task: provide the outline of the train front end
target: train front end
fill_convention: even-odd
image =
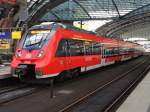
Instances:
[[[22,39],[17,47],[15,55],[13,58],[11,65],[11,69],[12,75],[13,77],[17,77],[20,79],[37,79],[46,78],[47,75],[45,74],[48,74],[48,67],[51,57],[51,50],[48,48],[51,47],[50,43],[55,33],[55,30],[48,26],[43,26],[39,25],[41,26],[35,26],[28,30],[24,35]]]

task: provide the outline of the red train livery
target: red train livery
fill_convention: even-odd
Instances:
[[[66,75],[74,76],[80,72],[88,71],[89,70],[115,63],[115,62],[127,60],[138,56],[142,54],[141,46],[137,44],[120,40],[98,36],[94,33],[75,28],[74,27],[58,23],[54,23],[50,25],[38,25],[34,26],[27,31],[24,35],[17,48],[15,55],[11,64],[12,71],[12,75],[15,77],[30,79],[36,79],[57,77],[63,77]]]

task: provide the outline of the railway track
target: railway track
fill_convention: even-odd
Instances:
[[[94,89],[95,91],[98,86],[102,86],[105,84],[109,81],[109,82],[116,77],[125,72],[134,66],[141,64],[138,62],[143,62],[144,60],[142,59],[146,59],[148,60],[147,56],[143,56],[145,57],[138,58],[134,60],[129,61],[120,63],[102,68],[101,68],[97,70],[85,73],[76,78],[70,80],[55,84],[54,92],[54,96],[56,96],[52,99],[50,99],[50,91],[49,86],[46,88],[38,89],[38,93],[37,91],[32,94],[32,92],[27,94],[28,95],[24,97],[24,95],[8,101],[8,104],[7,102],[1,103],[4,105],[1,105],[1,112],[10,111],[16,112],[17,111],[30,112],[37,111],[35,112],[47,111],[51,110],[51,112],[57,112],[63,109],[68,105],[78,100],[84,96],[87,96],[87,93],[91,93]],[[82,106],[82,103],[88,103],[89,105],[86,105],[86,108],[89,108],[91,106],[91,102],[89,103],[87,101],[87,100],[96,95],[94,95],[98,92],[96,92],[92,95],[91,95],[80,102],[73,106],[67,111],[69,111],[73,109],[77,107],[75,106]],[[100,101],[100,102],[105,102],[104,100],[107,96],[105,92],[103,95],[99,97]],[[85,111],[73,111],[74,112],[96,112],[96,111],[89,111],[83,110]],[[106,88],[104,88],[99,91],[106,91]],[[103,106],[104,103],[101,105],[99,106]],[[31,106],[31,108],[27,108],[30,106]],[[35,102],[34,104],[31,102]],[[101,112],[102,111],[98,111],[97,112]],[[94,101],[93,106],[95,103]],[[42,107],[41,105],[42,102]]]
[[[1,79],[0,82],[0,88],[8,85],[13,85],[18,83],[20,81],[13,78],[7,78],[5,79]]]
[[[46,89],[45,86],[43,90],[41,92],[41,89],[37,88],[38,93],[34,90],[28,93],[29,92],[22,89],[20,91],[24,90],[26,94],[25,95],[21,93],[21,95],[20,96],[16,95],[16,99],[15,97],[12,99],[8,99],[1,103],[2,106],[1,111],[4,110],[15,112],[17,111],[21,111],[23,108],[24,110],[22,111],[26,112],[26,111],[33,112],[33,111],[42,112],[39,110],[48,111],[49,111],[49,109],[53,112],[57,112],[73,102],[78,100],[79,99],[83,96],[87,96],[86,94],[91,92],[99,86],[101,85],[101,87],[109,81],[117,77],[122,73],[126,71],[130,68],[131,68],[135,65],[138,65],[145,60],[142,59],[148,59],[145,57],[141,58],[139,58],[132,61],[124,62],[120,65],[119,63],[114,65],[102,68],[99,70],[97,70],[87,73],[81,75],[77,78],[60,83],[56,84],[54,89],[55,98],[51,99],[48,97],[50,96],[49,89],[49,85]],[[93,96],[91,94],[90,96],[86,98],[80,102],[71,107],[69,110],[65,110],[67,111],[71,110],[77,106],[81,106],[79,105],[84,102],[89,98]],[[76,89],[76,85],[81,85],[81,86]],[[74,91],[71,93],[65,93],[68,91]],[[43,100],[42,104],[43,104],[41,107],[41,99]],[[30,105],[32,105],[30,109],[27,107]],[[37,102],[34,104],[30,102],[34,102],[32,101]],[[123,70],[118,69],[118,70],[115,68],[120,68]],[[13,94],[9,92],[8,95]],[[87,89],[86,85],[89,84]],[[7,94],[4,94],[4,96],[7,96]],[[90,111],[82,111],[84,112],[88,112]],[[99,91],[106,89],[104,88]],[[95,95],[96,92],[92,94]],[[66,101],[67,97],[69,99]],[[90,112],[95,112],[96,111],[92,111]],[[73,112],[77,112],[79,111],[75,111]],[[88,83],[91,82],[91,84]],[[16,90],[19,91],[19,90],[20,89]],[[31,93],[35,92],[34,93],[34,94]],[[100,100],[103,101],[103,99]],[[129,65],[127,64],[130,63]],[[114,72],[112,71],[115,70]],[[1,99],[1,94],[0,97]],[[15,100],[18,99],[20,100]]]
[[[131,69],[115,78],[112,80],[101,86],[100,86],[94,90],[90,92],[86,95],[83,97],[77,99],[77,100],[63,108],[64,109],[59,110],[59,112],[72,112],[72,110],[81,104],[86,102],[87,99],[95,95],[96,93],[101,91],[104,90],[104,89],[109,87],[114,83],[118,81],[128,75],[132,72],[136,70],[142,66],[147,60],[148,59],[144,59],[143,61],[139,63]],[[109,106],[104,109],[104,112],[109,112],[114,106],[115,104],[116,106],[117,101],[121,99],[119,98],[122,98],[122,96],[125,96],[123,95],[127,93],[125,91],[124,94],[117,98],[115,101],[111,102],[111,104],[109,104]],[[145,73],[149,68],[150,67],[146,68],[144,72],[142,73],[141,74],[139,78],[137,78],[137,80],[142,79],[140,78],[144,75],[142,74]],[[134,84],[136,82],[135,80]]]
[[[9,102],[22,97],[33,93],[34,92],[41,87],[31,86],[30,84],[30,86],[26,84],[19,84],[21,85],[12,86],[8,86],[1,88],[0,89],[0,105],[4,104],[5,103]]]
[[[113,101],[108,105],[109,106],[105,108],[104,111],[105,112],[111,112],[116,110],[125,98],[127,98],[127,97],[136,86],[143,78],[148,71],[149,71],[150,67],[150,65],[143,71],[142,71],[136,79],[136,80],[133,81],[130,86],[126,89]]]
[[[10,85],[2,87],[0,87],[0,95],[8,92],[22,88],[28,86],[24,84],[20,84],[18,85],[10,86]]]

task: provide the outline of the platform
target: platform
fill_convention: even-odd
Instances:
[[[0,79],[4,79],[12,76],[10,74],[11,71],[10,66],[0,66]]]
[[[149,99],[150,95],[150,71],[147,75],[142,81],[129,96],[126,100],[120,107],[116,112],[150,112],[150,97]]]

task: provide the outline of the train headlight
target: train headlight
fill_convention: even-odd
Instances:
[[[19,51],[18,50],[17,55],[20,59],[22,57],[22,53],[23,52]]]
[[[39,52],[37,56],[37,58],[40,58],[44,53],[44,51],[42,50],[40,51]]]

